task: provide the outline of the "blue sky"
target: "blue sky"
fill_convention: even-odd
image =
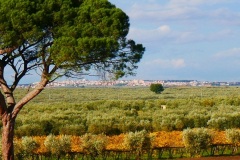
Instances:
[[[137,71],[137,76],[133,77],[128,77],[128,79],[161,79],[159,80],[175,79],[179,80],[184,79],[189,79],[205,81],[240,81],[240,74],[239,70],[240,66],[240,0],[152,0],[110,0],[110,2],[123,10],[130,18],[130,22],[131,26],[128,38],[135,40],[137,43],[141,43],[146,47],[146,51]]]
[[[147,48],[143,58],[139,64],[139,68],[136,70],[137,74],[135,77],[127,77],[122,79],[165,80],[188,80],[211,81],[240,81],[240,0],[108,0],[123,10],[129,16],[131,26],[128,38],[142,44]],[[30,83],[38,81],[39,77],[35,74],[27,76],[20,83]],[[7,80],[11,82],[11,73],[7,71]]]

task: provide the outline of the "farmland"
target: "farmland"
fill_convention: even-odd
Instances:
[[[198,87],[182,88],[166,88],[162,94],[156,94],[150,91],[149,88],[59,88],[46,89],[35,99],[24,108],[16,121],[16,136],[35,135],[33,136],[48,135],[49,133],[58,134],[62,134],[81,135],[87,133],[99,134],[104,133],[108,135],[113,135],[133,131],[146,130],[150,132],[163,131],[182,130],[188,128],[194,128],[205,127],[215,129],[224,130],[230,128],[236,128],[240,127],[240,88],[234,87],[222,87],[204,88]],[[20,96],[28,91],[21,89],[17,91],[17,100]],[[166,109],[162,110],[161,105],[166,105]]]
[[[121,87],[117,88],[47,88],[37,97],[23,108],[16,121],[16,127],[15,134],[16,138],[26,137],[40,137],[64,135],[83,137],[91,137],[97,135],[107,136],[108,138],[115,137],[121,141],[126,141],[126,137],[131,140],[138,137],[148,137],[149,133],[162,136],[155,136],[155,140],[150,144],[154,144],[155,148],[168,147],[186,147],[186,145],[182,139],[182,135],[187,130],[190,134],[196,128],[201,128],[205,130],[198,132],[206,135],[211,132],[212,137],[208,145],[229,145],[238,146],[238,142],[234,141],[230,138],[226,140],[225,132],[227,129],[230,136],[232,132],[237,132],[236,128],[240,128],[240,88],[236,87],[182,87],[166,88],[162,94],[156,94],[150,91],[149,88],[128,88]],[[125,150],[135,151],[135,155],[140,155],[142,147],[141,143],[135,148],[125,145]],[[15,94],[17,95],[16,99],[20,99],[20,97],[28,91],[25,89],[18,89]],[[116,148],[121,150],[121,145],[118,144]],[[191,155],[201,154],[194,151]],[[236,149],[229,149],[233,152],[237,153]],[[177,133],[178,136],[168,136]],[[111,148],[111,142],[106,145]],[[164,139],[159,137],[170,137]],[[127,144],[131,144],[130,140]]]

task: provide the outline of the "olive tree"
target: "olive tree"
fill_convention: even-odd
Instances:
[[[10,160],[14,159],[14,151],[13,143],[15,119],[24,106],[41,92],[47,84],[63,76],[79,76],[93,69],[97,69],[111,74],[118,78],[127,75],[133,75],[138,63],[142,57],[145,49],[141,44],[137,44],[134,40],[127,39],[127,35],[129,30],[129,17],[120,9],[106,0],[0,0],[0,70],[0,111],[2,123],[2,152],[4,160]],[[17,86],[22,79],[30,74],[34,69],[41,76],[38,85],[24,96],[17,102],[14,97],[14,92]],[[13,79],[11,83],[6,80],[7,73],[13,73]]]
[[[193,129],[187,129],[183,131],[183,140],[185,147],[192,158],[195,155],[200,156],[202,150],[206,149],[212,144],[213,138],[214,135],[210,132],[212,131],[206,128],[197,128]]]
[[[162,84],[157,84],[159,83],[155,84],[153,82],[150,86],[150,90],[155,93],[158,94],[160,94],[163,90],[164,92],[164,88]]]

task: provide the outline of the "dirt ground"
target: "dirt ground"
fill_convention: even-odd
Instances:
[[[207,157],[193,158],[186,158],[176,159],[179,160],[240,160],[240,156],[219,156],[215,157]]]

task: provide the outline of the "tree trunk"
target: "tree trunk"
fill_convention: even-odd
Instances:
[[[14,143],[13,145],[14,131],[15,119],[13,118],[11,113],[7,113],[2,116],[2,126],[3,124],[2,131],[2,156],[3,160],[14,160]]]

